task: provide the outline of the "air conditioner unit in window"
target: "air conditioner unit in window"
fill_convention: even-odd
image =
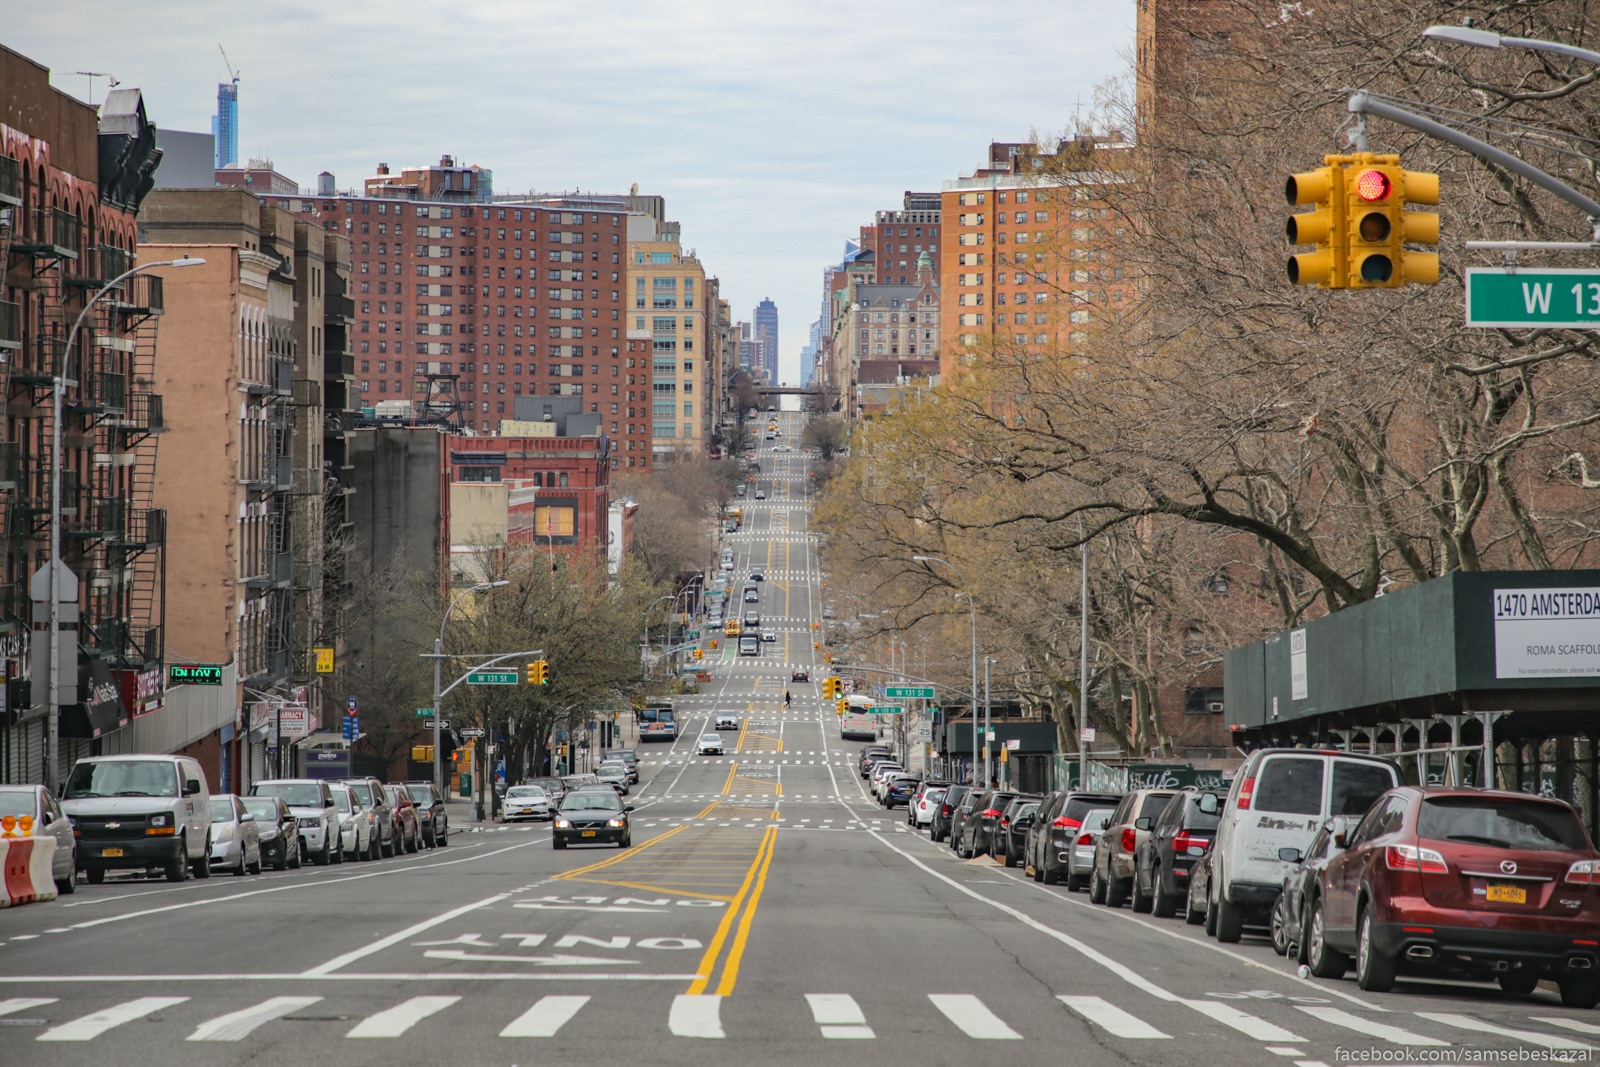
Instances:
[[[1206,703],[1206,709],[1207,713],[1220,714],[1224,712],[1224,703],[1221,701],[1211,701]]]

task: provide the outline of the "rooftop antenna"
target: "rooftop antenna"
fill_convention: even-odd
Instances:
[[[109,72],[77,71],[73,74],[84,76],[89,79],[89,100],[92,104],[95,98],[94,79],[102,77],[109,79],[109,88],[115,88],[120,82]]]

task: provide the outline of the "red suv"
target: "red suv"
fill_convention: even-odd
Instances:
[[[1388,991],[1402,965],[1478,979],[1496,978],[1507,993],[1530,994],[1543,976],[1556,980],[1564,1005],[1591,1009],[1600,997],[1600,858],[1573,809],[1563,802],[1519,793],[1405,786],[1380,795],[1320,874],[1308,925],[1308,960],[1319,977],[1341,977],[1353,956],[1362,990]]]

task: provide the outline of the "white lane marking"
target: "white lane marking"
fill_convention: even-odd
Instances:
[[[1398,1027],[1382,1024],[1350,1013],[1334,1007],[1295,1005],[1303,1012],[1326,1023],[1351,1029],[1366,1036],[1397,1044],[1423,1046],[1449,1046],[1449,1042],[1416,1034]]]
[[[0,1017],[20,1011],[55,1003],[58,998],[12,998],[10,999],[0,1000]]]
[[[455,996],[417,996],[368,1017],[349,1031],[346,1038],[393,1038],[401,1036],[419,1022],[458,1002],[462,998]]]
[[[1283,1046],[1267,1046],[1266,1051],[1278,1055],[1292,1058],[1295,1057],[1303,1057],[1307,1054],[1302,1050],[1291,1047]]]
[[[1307,1040],[1265,1020],[1241,1011],[1229,1005],[1214,1001],[1195,1000],[1184,1002],[1187,1006],[1256,1040],[1276,1042],[1303,1043]]]
[[[1059,995],[1057,999],[1091,1023],[1098,1026],[1114,1036],[1131,1039],[1170,1039],[1168,1035],[1119,1007],[1100,997],[1089,996]]]
[[[60,1042],[89,1041],[117,1026],[187,1001],[189,997],[145,997],[126,1002],[82,1017],[52,1028],[39,1035],[37,1041]]]
[[[320,977],[340,969],[355,961],[383,950],[426,930],[483,907],[506,899],[512,894],[498,894],[479,901],[465,905],[397,932],[363,947],[341,955],[304,972],[306,977]]]
[[[1600,1035],[1600,1027],[1593,1024],[1581,1022],[1574,1019],[1559,1017],[1544,1017],[1534,1016],[1532,1020],[1570,1030],[1574,1032],[1591,1035]]]
[[[940,1012],[969,1037],[982,1040],[1004,1040],[1021,1039],[1020,1035],[1010,1028],[983,1003],[977,996],[968,994],[930,994],[929,999]]]
[[[187,1041],[238,1041],[246,1037],[260,1025],[321,1001],[321,996],[285,996],[271,998],[257,1005],[217,1017],[202,1024],[188,1037]]]
[[[713,994],[679,994],[674,999],[669,1015],[669,1030],[674,1036],[709,1039],[720,1039],[725,1036],[720,1019],[720,1004],[723,997]]]
[[[1499,1026],[1460,1014],[1417,1012],[1418,1017],[1472,1031],[1494,1034],[1553,1049],[1589,1051],[1593,1046],[1582,1043],[1533,1031],[1520,1030]]]
[[[309,981],[348,983],[371,982],[409,983],[424,982],[433,984],[471,982],[558,981],[597,980],[632,982],[689,982],[704,976],[698,973],[668,973],[634,974],[599,972],[532,974],[509,973],[502,971],[476,972],[346,972],[329,975],[309,975],[303,972],[281,973],[267,972],[263,973],[161,974],[0,975],[0,984],[38,986],[52,983],[93,985],[116,984],[152,985],[158,983],[234,983],[250,981],[283,982],[303,985]]]
[[[554,1037],[564,1024],[572,1019],[591,999],[589,995],[549,995],[543,997],[500,1032],[500,1037]]]
[[[822,1037],[832,1039],[871,1039],[875,1037],[873,1030],[865,1024],[865,1019],[859,1007],[849,994],[805,994],[815,1021],[820,1026]]]

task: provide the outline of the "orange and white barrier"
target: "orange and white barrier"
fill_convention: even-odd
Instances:
[[[3,874],[3,890],[0,894],[0,908],[55,899],[58,894],[53,877],[53,859],[57,841],[50,837],[30,837],[0,836],[0,870]]]

